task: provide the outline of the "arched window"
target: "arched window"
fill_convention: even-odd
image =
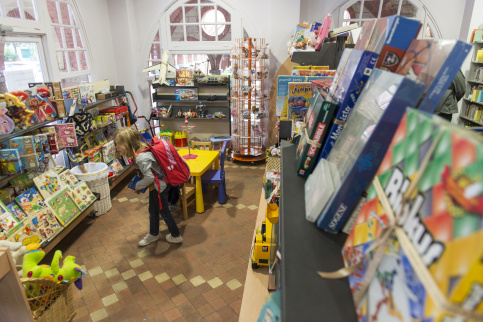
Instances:
[[[90,81],[88,56],[83,31],[78,19],[74,5],[71,0],[47,0],[47,7],[52,24],[52,29],[55,48],[55,53],[57,61],[57,66],[62,78],[62,86],[67,87]]]
[[[341,5],[336,11],[338,10],[339,14],[339,25],[341,26],[348,25],[352,23],[357,23],[359,27],[363,26],[364,22],[377,18],[387,17],[393,15],[399,15],[420,20],[423,24],[419,37],[424,38],[440,38],[441,35],[431,16],[427,10],[419,1],[401,0],[350,0]]]
[[[12,18],[17,18],[27,20],[38,20],[38,14],[36,8],[35,0],[10,1],[2,0],[0,8],[0,16]]]

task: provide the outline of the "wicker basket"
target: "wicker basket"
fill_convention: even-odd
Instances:
[[[110,191],[109,182],[107,177],[97,179],[86,182],[89,188],[93,192],[100,193],[100,199],[94,203],[93,208],[98,216],[107,213],[112,207]]]
[[[26,289],[27,290],[31,289],[30,294],[28,294],[27,298],[35,321],[48,322],[62,322],[69,321],[75,316],[76,312],[73,295],[72,284],[58,283],[45,279],[37,278],[21,278],[21,281]],[[39,290],[43,290],[41,295]]]

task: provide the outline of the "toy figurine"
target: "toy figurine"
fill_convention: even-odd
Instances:
[[[179,108],[177,113],[176,118],[183,118],[184,117],[182,112],[181,109],[182,108]]]
[[[197,118],[197,112],[195,110],[191,109],[190,108],[191,114],[190,118],[191,117],[192,118]]]
[[[216,99],[216,95],[210,95],[207,100],[210,101],[215,101]]]

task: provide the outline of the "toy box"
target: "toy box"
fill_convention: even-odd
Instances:
[[[44,201],[35,188],[31,188],[14,199],[17,200],[16,201],[22,209],[28,216],[33,215],[36,211],[40,210],[45,207]]]
[[[98,112],[102,114],[106,113],[121,114],[129,112],[127,106],[119,106],[117,107],[110,108],[108,109],[101,110]]]
[[[460,309],[479,314],[480,320],[483,312],[483,297],[481,291],[483,280],[483,266],[481,260],[483,253],[483,193],[481,189],[483,174],[483,137],[452,125],[435,116],[431,116],[412,109],[408,109],[377,172],[381,190],[373,184],[343,248],[344,261],[350,265],[363,263],[349,278],[351,289],[355,295],[362,286],[364,279],[369,279],[369,285],[367,293],[356,306],[360,321],[374,320],[387,321],[467,321],[476,319],[464,318],[449,311],[444,312],[438,303],[446,301]],[[390,224],[390,212],[394,212],[396,225],[386,242],[380,248],[384,256],[378,264],[376,254],[366,254],[369,247],[377,240],[381,240],[382,230]],[[371,265],[377,266],[377,272],[372,278],[367,275]],[[403,206],[404,195],[410,197]],[[385,198],[388,202],[385,207],[382,202]],[[408,191],[409,187],[415,187],[415,191]]]
[[[426,84],[425,92],[423,97],[417,105],[418,109],[432,114],[439,103],[447,88],[449,87],[461,66],[472,46],[459,40],[449,40],[435,39],[433,40],[413,40],[402,60],[396,72],[396,73],[410,77]]]
[[[198,100],[198,89],[196,88],[176,88],[175,91],[175,99],[178,100],[182,101],[189,100]]]
[[[38,160],[34,144],[33,136],[25,136],[21,137],[16,137],[9,140],[9,145],[11,149],[18,149],[19,154],[20,156],[23,169],[35,168],[39,166]]]
[[[115,145],[114,141],[110,141],[108,142],[102,146],[101,150],[102,155],[102,159],[105,164],[109,163],[114,159],[116,151]]]
[[[49,198],[63,187],[58,174],[54,169],[47,171],[40,175],[34,178],[33,181],[39,192],[41,196],[45,199]]]
[[[44,161],[45,159],[45,157],[42,143],[42,139],[38,137],[34,136],[33,138],[34,146],[37,156],[38,161]]]
[[[406,107],[415,105],[423,93],[424,85],[396,74],[378,69],[373,72],[344,129],[327,159],[331,163],[335,164],[337,171],[333,175],[338,175],[342,183],[336,190],[317,222],[318,227],[328,231],[338,232],[359,201],[363,192],[372,179],[380,163],[400,121],[405,111]]]
[[[290,119],[302,118],[306,117],[307,110],[312,96],[312,88],[310,82],[291,82],[287,85],[289,86],[288,99],[288,113],[287,118]]]
[[[68,147],[74,147],[78,146],[77,138],[75,130],[75,124],[71,123],[66,123],[64,124],[60,124],[54,125],[55,130],[58,138],[58,142],[59,148]]]
[[[65,187],[58,192],[45,202],[51,207],[60,223],[64,226],[74,219],[80,212],[80,211],[73,199],[71,198],[72,192],[69,187]]]
[[[81,182],[71,189],[72,194],[71,195],[71,196],[75,203],[79,208],[82,211],[88,207],[91,204],[96,201],[96,198],[89,188],[85,182]]]
[[[328,130],[328,126],[332,120],[332,116],[338,107],[333,100],[326,93],[318,89],[314,93],[309,107],[306,120],[307,124],[306,131],[301,132],[296,153],[296,171],[299,176],[306,177],[311,174],[320,150],[320,142],[323,142]]]
[[[194,86],[193,73],[193,71],[187,68],[180,68],[176,70],[176,86]]]
[[[313,80],[311,83],[312,88],[312,92],[316,92],[315,91],[316,88],[320,88],[324,90],[326,92],[328,92],[331,86],[333,81],[333,77],[329,77],[327,78],[322,78],[317,80]]]
[[[22,173],[24,169],[21,161],[18,149],[2,149],[0,152],[0,168],[2,174],[7,174],[11,175],[15,174]]]
[[[96,146],[91,149],[85,151],[84,153],[88,160],[88,162],[100,162],[101,160],[101,146]]]
[[[318,79],[324,78],[324,76],[298,76],[280,75],[277,79],[277,91],[276,114],[278,116],[286,116],[288,104],[288,99],[289,89],[288,84],[291,82],[309,82]],[[282,112],[285,110],[285,113]]]
[[[355,48],[374,52],[380,55],[375,67],[385,70],[389,70],[395,72],[412,40],[416,38],[420,30],[421,26],[420,22],[416,20],[407,18],[400,16],[392,16],[365,22],[364,29],[356,43]]]
[[[113,93],[109,92],[107,93],[96,93],[95,96],[96,94],[96,99],[99,100],[103,100],[112,98],[114,96]]]
[[[17,203],[13,202],[10,203],[6,205],[6,206],[12,215],[16,220],[16,221],[20,223],[21,222],[25,219],[27,218],[27,216],[22,210]]]
[[[173,131],[171,130],[161,130],[159,134],[159,139],[163,139],[167,141],[168,141],[173,144]]]
[[[36,140],[36,139],[40,140],[44,154],[45,157],[45,155],[49,155],[51,154],[49,142],[48,134],[44,133],[45,134],[38,134],[34,135],[34,140]]]
[[[329,92],[338,106],[338,110],[335,117],[335,121],[330,126],[327,138],[324,143],[320,154],[320,158],[327,158],[330,151],[340,135],[351,112],[369,77],[377,61],[378,54],[368,51],[353,49],[350,54],[345,65],[339,64],[338,70],[344,69],[337,80],[335,77]]]
[[[95,102],[96,102],[96,98],[94,90],[94,85],[90,84],[85,84],[83,85],[79,85],[79,89],[80,97],[82,104],[83,105],[91,104]]]
[[[49,146],[50,152],[51,154],[55,154],[59,153],[59,148],[60,150],[59,144],[59,140],[54,126],[50,126],[52,127],[47,127],[41,128],[41,131],[47,135]]]

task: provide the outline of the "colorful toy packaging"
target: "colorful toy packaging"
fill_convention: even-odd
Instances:
[[[79,181],[72,173],[69,169],[66,169],[66,170],[62,172],[58,175],[63,187],[74,187],[77,183],[78,185]]]
[[[9,144],[11,149],[18,149],[19,154],[21,159],[23,169],[36,168],[39,166],[37,154],[35,149],[33,136],[25,136],[21,137],[16,137],[9,140]]]
[[[12,214],[7,207],[7,206],[0,201],[0,228],[6,236],[6,237],[10,237],[14,232],[18,230],[19,226],[19,221]]]
[[[96,198],[89,188],[85,182],[82,182],[78,184],[78,185],[71,189],[72,193],[72,198],[76,204],[81,210],[82,211],[85,209],[92,203],[96,200]]]
[[[47,240],[51,238],[61,227],[57,221],[53,212],[50,207],[46,207],[36,212],[33,216],[29,217],[32,224],[38,232],[43,240]]]
[[[288,101],[288,113],[287,117],[290,119],[302,118],[306,117],[307,110],[312,96],[312,88],[310,82],[303,82],[299,83],[297,82],[287,84],[289,85]]]
[[[59,176],[55,170],[52,169],[34,178],[33,181],[38,189],[41,196],[45,199],[49,198],[63,187],[61,182]]]
[[[11,175],[15,174],[22,173],[24,169],[22,165],[18,149],[2,149],[0,152],[0,168],[2,174],[7,174]]]
[[[74,219],[80,212],[80,211],[75,203],[72,198],[72,192],[69,187],[65,187],[58,192],[49,199],[47,203],[53,210],[56,216],[60,223],[64,226]]]
[[[35,212],[40,210],[45,207],[45,205],[44,201],[35,188],[31,188],[24,193],[15,198],[17,199],[16,200],[19,205],[22,209],[27,215],[33,215]]]
[[[15,219],[20,223],[21,222],[25,219],[27,218],[27,216],[18,205],[14,202],[7,204],[7,206],[6,206]]]
[[[360,265],[349,277],[350,285],[354,295],[359,321],[474,321],[483,319],[483,166],[483,138],[474,133],[452,125],[435,116],[408,109],[394,136],[372,186],[343,248],[343,255],[346,265]]]
[[[66,123],[64,124],[58,124],[54,126],[58,139],[58,144],[60,148],[67,147],[74,147],[78,146],[77,138],[75,130],[75,124],[73,123]]]

